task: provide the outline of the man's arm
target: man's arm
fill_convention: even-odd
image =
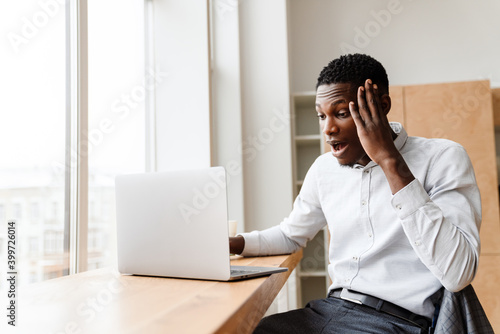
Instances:
[[[240,254],[244,256],[262,256],[288,254],[293,253],[305,245],[306,244],[300,244],[287,236],[282,229],[283,221],[281,224],[261,231],[255,231],[248,233],[242,233],[242,234],[230,239],[230,253],[235,254]]]
[[[450,144],[434,156],[430,167],[425,176],[425,189],[419,180],[415,180],[394,195],[391,203],[399,219],[407,237],[414,250],[421,260],[447,290],[454,291],[459,291],[472,281],[477,271],[480,248],[479,230],[481,222],[481,205],[479,191],[476,183],[473,169],[467,154],[459,144]]]
[[[326,225],[326,220],[320,204],[317,192],[316,161],[309,170],[305,178],[299,194],[294,202],[293,209],[289,216],[282,221],[279,225],[260,231],[255,231],[248,233],[243,233],[234,238],[230,238],[230,252],[234,254],[240,254],[246,256],[260,256],[286,254],[292,253],[305,246],[307,242],[313,238],[319,230]]]

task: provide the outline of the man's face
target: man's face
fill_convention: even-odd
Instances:
[[[349,110],[349,102],[353,101],[357,107],[357,98],[349,83],[336,83],[334,84],[322,85],[317,88],[316,97],[316,109],[320,123],[320,127],[325,136],[327,142],[331,147],[332,154],[338,161],[342,165],[351,167],[355,164],[365,165],[371,160],[366,154],[361,144],[357,133],[357,129]]]

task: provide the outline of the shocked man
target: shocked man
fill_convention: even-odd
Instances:
[[[472,281],[477,270],[480,247],[479,230],[481,219],[481,206],[479,193],[470,159],[462,146],[449,140],[409,137],[401,124],[388,122],[387,115],[392,107],[386,70],[378,61],[367,55],[353,54],[334,59],[320,72],[316,88],[316,110],[320,126],[332,151],[318,157],[309,170],[289,216],[277,226],[265,230],[242,234],[230,240],[231,252],[248,256],[268,255],[290,253],[302,248],[326,225],[330,233],[328,273],[332,281],[327,298],[311,301],[305,308],[266,317],[260,323],[254,333],[428,333],[443,287],[451,291],[460,291]]]

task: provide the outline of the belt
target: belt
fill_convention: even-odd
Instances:
[[[432,324],[432,320],[428,318],[411,312],[394,304],[375,297],[350,290],[344,288],[341,289],[330,290],[329,296],[345,300],[370,307],[374,309],[406,320],[413,324],[417,325],[426,330],[430,328]]]

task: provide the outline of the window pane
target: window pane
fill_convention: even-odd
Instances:
[[[116,264],[114,178],[117,174],[141,172],[145,171],[145,116],[144,107],[145,101],[143,27],[143,0],[88,0],[89,31],[89,215],[88,242],[88,270]]]
[[[0,90],[2,94],[0,120],[0,201],[0,259],[5,259],[6,245],[7,219],[17,219],[17,241],[16,250],[18,281],[20,285],[62,275],[67,270],[65,266],[63,244],[60,240],[64,234],[64,180],[65,146],[65,9],[61,1],[22,0],[24,1],[0,1],[0,35],[6,37],[1,39],[0,54]],[[0,267],[0,277],[5,277],[5,262]],[[3,289],[6,284],[0,284]]]

